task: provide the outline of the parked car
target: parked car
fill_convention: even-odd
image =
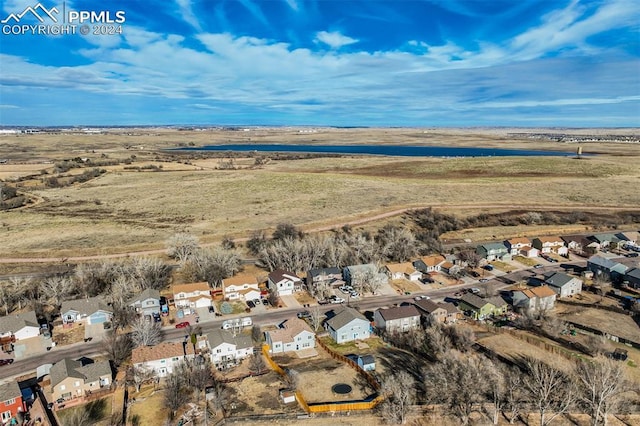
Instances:
[[[543,265],[541,264],[538,264],[534,265],[534,268],[539,269],[539,268],[543,268]]]
[[[262,303],[264,306],[268,306],[269,304],[269,303],[268,299],[264,298],[266,299],[262,299]]]
[[[471,294],[472,293],[477,295],[482,291],[478,288],[474,288],[476,287],[470,289]],[[487,280],[485,279],[485,281],[489,281]],[[482,280],[481,281],[482,283]]]
[[[479,280],[480,283],[484,283],[489,281],[488,279],[484,278],[483,278]]]
[[[309,311],[305,310],[297,313],[297,317],[301,319],[305,318],[309,318],[311,317],[311,313]]]
[[[215,310],[213,306],[209,306],[208,308],[208,312],[210,313],[214,313]]]
[[[486,265],[484,265],[483,268],[488,271],[491,271],[495,268],[492,265],[488,264]]]
[[[161,322],[161,317],[159,313],[154,312],[152,315],[154,322]]]
[[[476,278],[480,276],[481,275],[477,272],[472,270],[471,272],[470,270],[470,274],[474,277]]]
[[[246,302],[248,307],[251,308],[255,308],[255,304],[254,302],[250,300],[251,301],[248,301]]]
[[[187,321],[184,322],[176,323],[175,328],[179,329],[182,328],[186,328],[191,324]]]
[[[12,359],[0,359],[0,366],[2,366],[12,364],[14,360]]]
[[[261,300],[259,299],[255,299],[254,298],[253,303],[257,306],[261,304]]]
[[[353,291],[350,293],[350,297],[353,298],[359,298],[360,296],[359,292]]]
[[[631,258],[638,257],[640,256],[639,253],[635,252],[633,253],[629,253],[625,254],[626,257]]]
[[[331,299],[331,303],[338,304],[344,303],[345,301],[345,299],[338,297],[336,297]]]

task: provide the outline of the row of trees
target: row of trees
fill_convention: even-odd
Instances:
[[[113,304],[114,309],[124,308],[128,299],[147,288],[160,289],[164,288],[170,280],[170,268],[158,258],[138,257],[121,261],[107,261],[79,264],[71,273],[50,275],[42,278],[30,278],[14,277],[8,280],[0,281],[0,308],[7,314],[15,309],[19,310],[25,307],[36,310],[39,315],[46,316],[59,307],[62,301],[67,300],[103,295],[108,302]]]
[[[474,412],[492,418],[493,424],[498,424],[500,416],[504,415],[512,424],[526,413],[537,412],[540,426],[546,426],[559,416],[572,410],[579,410],[590,415],[592,426],[605,425],[608,415],[625,411],[627,405],[638,398],[639,386],[627,379],[623,365],[602,357],[581,361],[568,371],[546,362],[530,358],[521,358],[512,366],[484,357],[471,350],[474,342],[473,332],[462,326],[444,326],[435,324],[426,326],[424,330],[406,334],[387,336],[395,345],[416,351],[418,360],[429,359],[429,364],[406,363],[404,369],[397,370],[382,379],[386,398],[380,407],[380,413],[389,423],[404,423],[414,403],[437,404],[447,415],[455,418],[461,425],[468,425]]]

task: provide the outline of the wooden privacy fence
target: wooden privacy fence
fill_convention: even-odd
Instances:
[[[354,369],[367,380],[368,383],[377,391],[379,391],[381,387],[379,382],[368,372],[362,369],[357,363],[350,359],[345,356],[335,352],[329,348],[318,338],[316,341],[320,347],[324,349],[331,357],[335,359],[345,363]]]
[[[380,394],[370,401],[360,401],[328,403],[316,403],[308,404],[299,390],[296,390],[295,393],[297,401],[303,410],[309,413],[344,412],[349,411],[370,410],[374,408],[384,399]],[[315,341],[335,359],[346,363],[353,368],[366,379],[369,384],[378,392],[381,387],[378,381],[370,374],[362,369],[354,362],[348,358],[329,349],[319,339]],[[287,373],[272,359],[269,353],[269,345],[265,344],[262,347],[262,351],[268,363],[272,369],[284,377]]]

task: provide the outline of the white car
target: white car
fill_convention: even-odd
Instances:
[[[331,299],[331,303],[338,304],[344,303],[345,301],[345,299],[338,297],[334,297],[336,298]]]
[[[350,295],[351,298],[356,299],[360,297],[359,293],[354,291],[355,292],[351,292]]]

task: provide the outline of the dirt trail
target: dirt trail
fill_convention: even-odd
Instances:
[[[440,204],[412,206],[351,220],[308,228],[304,225],[299,226],[307,233],[322,232],[340,228],[344,226],[354,226],[376,221],[400,215],[412,210],[426,208],[467,210],[513,208],[539,210],[556,210],[615,211],[634,210],[632,206],[623,207],[619,206],[597,206],[575,205],[563,205],[559,204],[545,205],[536,204],[532,205],[492,204],[467,204],[461,205]],[[85,256],[26,258],[0,258],[0,263],[48,263],[86,261],[108,259],[123,258],[137,256],[157,255],[165,253],[164,249]],[[235,242],[246,242],[249,237],[235,238]],[[204,247],[218,244],[218,242],[202,244]]]

